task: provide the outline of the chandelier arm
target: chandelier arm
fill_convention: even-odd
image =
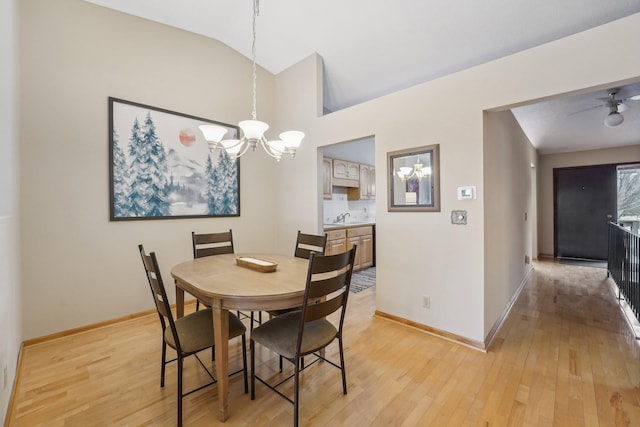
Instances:
[[[267,154],[272,157],[279,161],[284,153],[276,149],[269,145],[268,141],[264,137],[259,140],[262,147]]]
[[[242,140],[241,143],[245,143],[245,145],[240,152],[233,156],[236,160],[237,159],[246,153],[249,148],[249,144]],[[231,158],[231,155],[230,156]]]
[[[244,138],[239,140],[238,141],[238,142],[232,145],[228,146],[222,146],[222,148],[226,150],[227,149],[232,149],[237,147],[245,143],[246,142]]]

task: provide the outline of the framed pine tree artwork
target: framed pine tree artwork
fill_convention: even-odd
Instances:
[[[240,216],[240,159],[231,160],[224,150],[211,151],[198,126],[205,124],[215,124],[228,129],[223,139],[238,139],[239,127],[120,99],[109,97],[110,217],[112,221],[129,220]]]

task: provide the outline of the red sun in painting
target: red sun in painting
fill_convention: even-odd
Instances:
[[[179,138],[182,145],[186,147],[189,147],[195,142],[196,138],[192,130],[187,128],[188,129],[182,129],[179,133]]]

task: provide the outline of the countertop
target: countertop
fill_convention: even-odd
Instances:
[[[348,222],[344,223],[340,223],[324,224],[323,225],[324,230],[332,230],[352,228],[366,226],[374,226],[376,222]]]

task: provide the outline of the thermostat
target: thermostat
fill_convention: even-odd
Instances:
[[[457,187],[458,200],[475,199],[476,197],[476,187],[474,186],[466,186],[462,187]]]

